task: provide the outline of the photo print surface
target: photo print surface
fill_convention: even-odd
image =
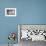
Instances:
[[[38,41],[46,41],[46,25],[28,25],[24,24],[26,25],[23,24],[21,25],[19,25],[20,31],[19,29],[20,33],[20,40],[25,40]],[[18,31],[18,33],[19,33],[19,32]]]
[[[5,8],[5,16],[16,16],[16,8]]]

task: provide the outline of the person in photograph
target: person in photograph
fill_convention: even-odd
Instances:
[[[7,13],[7,15],[15,15],[15,10],[11,10],[13,9],[9,10],[8,8]]]

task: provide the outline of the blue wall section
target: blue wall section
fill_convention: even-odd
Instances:
[[[17,32],[15,33],[19,32],[17,30],[17,24],[46,24],[46,0],[0,0],[0,44],[3,43],[7,44],[8,42],[7,35],[8,37],[9,32]],[[17,8],[17,16],[15,17],[6,17],[5,15],[5,11],[4,13],[5,8]],[[17,43],[17,40],[16,41]]]

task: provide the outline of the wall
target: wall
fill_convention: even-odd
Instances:
[[[46,0],[0,0],[0,44],[7,44],[8,42],[7,35],[8,37],[9,32],[17,32],[15,33],[19,32],[17,30],[17,24],[46,24]],[[4,13],[5,8],[11,8],[9,7],[17,8],[17,16],[15,17],[6,17]],[[16,42],[17,44],[17,39]]]

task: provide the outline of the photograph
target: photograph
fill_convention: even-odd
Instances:
[[[5,16],[16,16],[16,8],[5,8]]]
[[[36,25],[31,24],[33,25],[29,24],[19,24],[18,27],[18,41],[20,42],[20,46],[23,46],[28,44],[28,46],[31,46],[32,42],[37,42],[37,43],[41,41],[46,41],[46,25],[40,25],[36,24],[38,25],[34,24]]]
[[[0,0],[0,46],[46,46],[46,0]]]

